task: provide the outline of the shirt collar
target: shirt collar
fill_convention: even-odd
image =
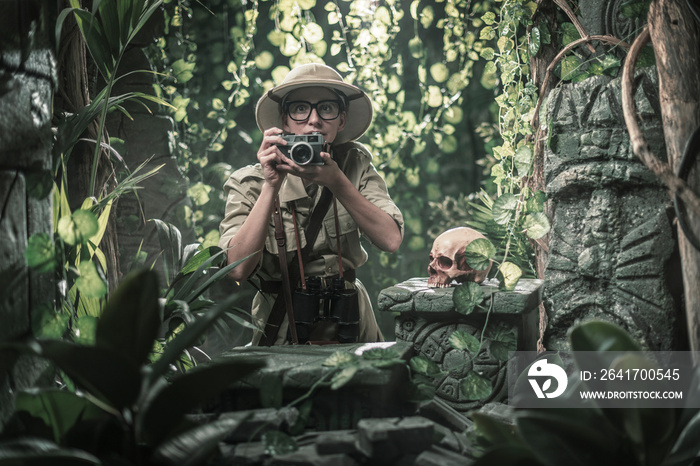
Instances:
[[[279,194],[280,202],[289,202],[308,197],[306,190],[300,177],[287,174],[280,188]]]

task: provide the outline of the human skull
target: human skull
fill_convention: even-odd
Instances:
[[[478,271],[473,269],[466,263],[465,254],[465,248],[473,241],[479,238],[486,238],[474,229],[463,227],[459,227],[445,231],[435,239],[430,253],[430,257],[428,286],[434,288],[449,287],[454,279],[460,283],[470,281],[481,283],[488,275],[491,265],[485,270]]]

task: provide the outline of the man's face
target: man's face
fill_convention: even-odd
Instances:
[[[293,91],[286,98],[287,105],[283,119],[283,130],[295,134],[310,134],[314,132],[321,133],[326,141],[330,143],[334,141],[339,131],[344,128],[346,115],[344,111],[340,110],[337,117],[332,119],[323,119],[334,117],[334,102],[339,102],[339,97],[329,89],[321,87],[310,87]],[[308,118],[300,120],[309,109],[310,111]],[[301,110],[301,117],[293,112]],[[310,104],[311,108],[305,104]],[[290,117],[290,112],[294,118]]]

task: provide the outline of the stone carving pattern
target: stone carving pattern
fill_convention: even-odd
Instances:
[[[628,41],[630,44],[634,40],[635,34],[644,25],[645,21],[641,18],[631,18],[623,13],[623,4],[630,2],[627,0],[613,0],[606,3],[605,10],[603,18],[605,34],[611,35],[618,38]]]
[[[548,121],[552,121],[550,143],[545,153],[545,181],[547,192],[554,205],[549,260],[545,274],[545,289],[549,318],[546,347],[551,350],[567,348],[566,334],[570,327],[581,320],[601,319],[617,323],[627,330],[643,345],[653,350],[671,350],[676,324],[677,303],[671,286],[675,278],[666,271],[674,253],[674,241],[668,211],[668,196],[653,175],[638,160],[632,151],[622,116],[618,79],[594,78],[575,85],[566,85],[551,94]],[[647,70],[637,75],[635,99],[645,132],[656,154],[665,154],[654,71]]]
[[[493,337],[500,332],[511,332],[517,335],[517,328],[502,323],[490,324],[487,329],[481,349],[475,354],[453,348],[449,342],[449,337],[454,331],[462,330],[481,339],[483,324],[463,321],[448,322],[427,320],[420,317],[399,316],[396,321],[396,339],[413,342],[415,352],[433,361],[444,371],[444,375],[435,380],[436,396],[458,411],[464,412],[493,401],[504,401],[507,396],[506,373],[504,364],[498,361],[489,349]],[[479,400],[468,400],[460,392],[459,383],[471,369],[491,379],[493,386],[492,396]]]

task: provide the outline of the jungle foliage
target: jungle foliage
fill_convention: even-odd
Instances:
[[[329,2],[303,1],[173,0],[165,1],[165,33],[151,53],[163,75],[155,92],[172,104],[170,112],[177,123],[179,158],[190,184],[194,213],[183,208],[179,220],[194,227],[204,245],[215,243],[224,205],[221,185],[235,169],[252,162],[261,137],[253,119],[255,102],[267,89],[281,82],[290,68],[299,63],[322,62],[337,68],[346,80],[366,89],[374,102],[375,120],[361,141],[368,145],[396,203],[407,221],[404,243],[399,254],[370,251],[371,259],[362,272],[369,275],[372,296],[396,281],[397,275],[424,276],[425,260],[431,241],[446,228],[468,224],[482,232],[494,243],[500,261],[526,278],[537,275],[531,243],[547,234],[550,225],[544,211],[545,195],[531,179],[535,157],[533,120],[540,93],[530,77],[531,61],[544,46],[559,49],[582,37],[574,18],[560,10],[554,22],[538,14],[536,2],[521,0],[489,1],[448,0],[433,2],[413,2],[350,0]],[[616,73],[620,66],[620,50],[613,47],[593,55],[573,49],[555,65],[554,73],[560,81],[578,81],[590,76]],[[642,18],[648,1],[628,1],[621,14]]]
[[[474,427],[473,433],[474,451],[479,457],[474,465],[514,465],[523,464],[553,466],[573,461],[577,464],[614,465],[622,464],[637,465],[689,465],[697,463],[698,455],[697,437],[700,426],[700,409],[688,407],[680,409],[639,408],[613,408],[602,406],[600,401],[591,401],[590,408],[519,409],[515,413],[514,423],[510,424],[483,413],[473,413]],[[612,323],[591,321],[572,328],[569,339],[575,364],[577,353],[595,354],[604,362],[606,351],[626,353],[632,358],[626,361],[631,365],[618,367],[657,367],[652,359],[637,360],[629,352],[636,354],[641,351],[639,344],[624,330]],[[700,370],[696,367],[688,380],[686,404],[692,407],[699,395]],[[562,396],[574,396],[579,393],[577,389]],[[581,389],[585,389],[585,382],[577,382]],[[567,367],[559,357],[558,365]]]
[[[195,408],[238,380],[261,367],[259,362],[220,360],[181,374],[175,370],[183,352],[195,345],[205,332],[230,306],[230,299],[216,305],[172,339],[157,360],[151,362],[153,349],[160,346],[158,339],[162,322],[162,308],[159,302],[159,287],[155,271],[141,270],[128,276],[111,295],[96,326],[94,343],[88,345],[59,339],[37,339],[0,345],[4,358],[15,353],[32,355],[49,360],[66,375],[70,388],[36,388],[18,393],[15,416],[5,426],[0,444],[0,464],[201,464],[218,451],[219,442],[240,425],[240,421],[225,419],[203,424],[193,422],[185,417]]]

